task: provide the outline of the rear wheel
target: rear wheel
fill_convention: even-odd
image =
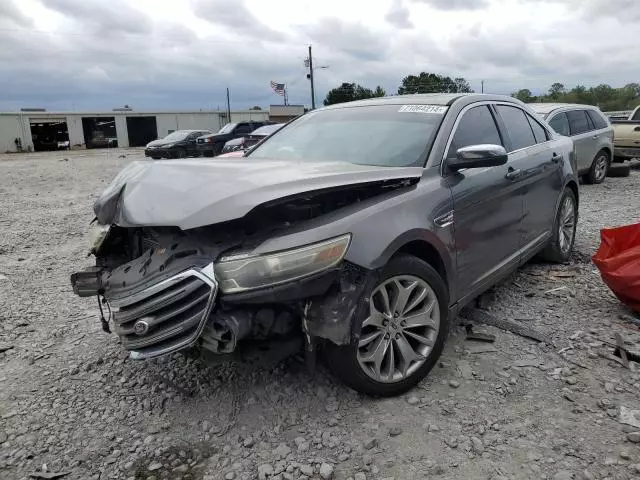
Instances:
[[[359,339],[348,346],[337,346],[331,343],[327,344],[325,359],[330,370],[347,385],[364,394],[379,396],[394,396],[409,390],[427,375],[441,355],[448,330],[448,306],[446,285],[438,273],[427,263],[413,256],[403,255],[391,259],[384,269],[377,284],[369,294],[368,308],[360,310],[359,317],[355,319],[359,327]]]
[[[213,151],[204,151],[203,153],[204,157],[213,157],[214,155]]]
[[[592,163],[591,167],[589,171],[584,177],[585,183],[594,184],[598,184],[602,183],[605,179],[610,165],[610,158],[609,154],[605,151],[601,149],[596,155]]]
[[[573,191],[567,187],[564,192],[560,202],[553,228],[552,237],[549,244],[541,254],[544,259],[552,262],[563,263],[569,260],[572,253],[575,240],[575,235],[577,224],[578,214],[576,197]]]

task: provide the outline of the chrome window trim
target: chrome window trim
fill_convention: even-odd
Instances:
[[[529,115],[537,121],[533,115],[519,105],[515,103],[500,101],[481,101],[472,103],[464,107],[458,114],[448,138],[440,164],[440,175],[444,175],[444,169],[448,153],[453,137],[457,131],[460,122],[465,113],[472,108],[480,106],[502,105],[509,106],[520,109],[525,115]],[[553,138],[558,134],[549,130],[546,126],[539,122],[538,122],[544,129],[550,138],[546,141],[508,152],[508,155],[521,152],[525,150],[549,143],[557,139]],[[499,126],[496,121],[496,127],[499,133],[502,133]],[[462,169],[459,171],[463,171],[467,169]],[[491,112],[493,116],[495,112]]]

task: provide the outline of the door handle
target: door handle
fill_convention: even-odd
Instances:
[[[562,155],[558,155],[554,153],[551,159],[553,163],[559,163],[562,159],[563,158]]]
[[[510,180],[514,180],[520,176],[521,174],[521,170],[519,169],[514,169],[510,166],[509,169],[506,175],[505,176],[506,179]]]

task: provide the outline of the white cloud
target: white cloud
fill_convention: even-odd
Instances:
[[[379,84],[393,94],[404,76],[425,71],[466,78],[478,90],[483,79],[486,92],[509,93],[522,87],[541,92],[556,80],[567,85],[608,83],[616,87],[640,79],[640,68],[635,61],[637,39],[634,21],[640,20],[640,0],[387,0],[173,0],[0,0],[0,79],[0,111],[33,104],[50,108],[108,108],[126,103],[138,108],[214,108],[225,103],[225,87],[231,88],[233,105],[239,107],[282,102],[269,88],[270,80],[288,83],[290,102],[310,104],[308,83],[303,61],[312,42],[316,64],[331,67],[316,72],[317,96],[319,103],[327,90],[343,82],[357,82],[372,88]]]

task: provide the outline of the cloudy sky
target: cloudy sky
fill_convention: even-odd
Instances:
[[[317,99],[320,104],[328,89],[348,80],[372,88],[379,84],[394,94],[405,75],[425,71],[466,78],[478,92],[483,79],[487,92],[507,94],[524,87],[540,93],[556,80],[570,87],[578,83],[589,86],[607,82],[613,86],[640,81],[637,34],[640,17],[640,0],[0,0],[0,112],[34,106],[60,110],[109,109],[127,104],[138,110],[225,107],[225,87],[230,87],[232,109],[283,102],[270,90],[269,81],[287,83],[291,104],[310,104],[309,86],[304,65],[309,43],[313,46],[314,64],[329,68],[316,70]]]

